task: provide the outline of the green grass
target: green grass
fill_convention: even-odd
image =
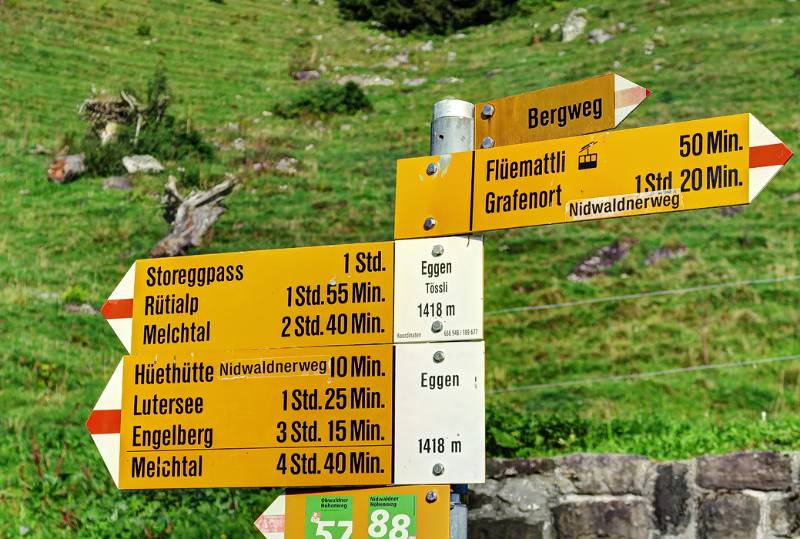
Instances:
[[[785,1],[619,1],[590,9],[589,29],[624,22],[633,29],[598,47],[583,42],[530,44],[532,37],[564,18],[571,6],[558,2],[499,23],[466,31],[465,39],[434,37],[434,52],[416,50],[428,36],[385,36],[371,26],[337,20],[334,2],[159,2],[157,6],[117,1],[5,1],[0,10],[0,283],[0,535],[56,536],[253,536],[251,523],[275,493],[258,489],[119,493],[113,485],[83,425],[123,350],[102,317],[66,313],[60,300],[79,298],[99,307],[134,259],[143,257],[167,231],[158,201],[164,178],[137,178],[133,192],[103,191],[101,178],[84,178],[70,185],[53,185],[44,179],[49,158],[27,152],[36,143],[55,149],[63,133],[83,131],[75,108],[93,89],[143,88],[155,65],[163,62],[177,99],[172,110],[224,146],[239,136],[249,143],[246,155],[223,149],[211,172],[233,171],[242,181],[202,253],[381,240],[391,238],[395,159],[426,154],[431,104],[449,94],[475,102],[614,70],[655,91],[622,128],[751,111],[792,148],[800,149],[800,113],[794,103],[800,90],[800,9]],[[787,198],[800,190],[800,169],[792,162],[742,214],[726,218],[714,210],[497,232],[486,236],[486,310],[798,273],[798,202]],[[579,450],[612,450],[668,459],[741,448],[797,448],[800,362],[788,362],[637,380],[491,394],[490,427],[507,431],[508,437],[490,431],[489,448],[495,454],[555,454]],[[800,285],[795,282],[486,317],[488,390],[800,353]],[[394,79],[396,86],[367,89],[375,110],[367,114],[332,118],[318,124],[263,114],[307,88],[287,76],[293,50],[317,35],[324,80],[339,74],[376,74]],[[620,265],[588,283],[571,283],[566,276],[584,256],[624,235],[637,238],[639,243]],[[297,156],[302,172],[296,178],[256,172],[244,163]],[[674,242],[687,245],[687,256],[644,267],[649,251]],[[405,49],[418,69],[386,69],[381,64]],[[427,84],[409,91],[398,83],[412,77],[427,77]],[[440,86],[436,81],[454,75],[464,82]],[[648,39],[657,44],[651,56],[642,52]],[[225,127],[238,122],[238,133]]]

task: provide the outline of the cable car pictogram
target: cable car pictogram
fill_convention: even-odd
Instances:
[[[597,167],[598,154],[589,152],[590,148],[597,142],[593,141],[583,146],[579,152],[578,160],[578,169],[581,170],[593,169]],[[586,152],[585,154],[580,152]]]

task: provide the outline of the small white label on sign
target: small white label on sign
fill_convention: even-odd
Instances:
[[[481,237],[460,236],[395,241],[395,283],[394,342],[450,341],[479,340],[483,338],[483,242]]]
[[[395,382],[395,484],[446,483],[483,483],[485,479],[485,447],[484,342],[429,343],[396,345]]]

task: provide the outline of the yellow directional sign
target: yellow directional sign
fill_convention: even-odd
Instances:
[[[615,128],[649,95],[650,91],[614,73],[609,74],[476,104],[475,133],[475,148],[486,148],[573,136],[597,132]]]
[[[470,482],[483,480],[483,342],[364,345],[256,350],[153,353],[123,357],[86,424],[120,489],[286,486],[293,487],[406,484],[420,482]],[[441,474],[433,471],[434,463],[443,463]],[[424,414],[436,408],[437,418]]]
[[[259,517],[254,524],[266,539],[324,539],[329,537],[359,539],[417,538],[446,538],[449,533],[449,485],[415,485],[374,488],[362,488],[342,490],[289,490],[279,496]]]
[[[480,238],[453,237],[434,240],[368,243],[256,251],[144,260],[136,261],[101,310],[130,353],[170,350],[215,350],[351,344],[362,344],[482,338],[482,243]]]
[[[405,238],[455,234],[585,220],[648,214],[750,203],[790,157],[793,153],[751,114],[736,115],[532,143],[432,157],[398,160],[395,229],[395,238]]]
[[[296,484],[301,476],[305,485],[352,484],[383,484],[391,482],[393,346],[376,346],[283,350],[125,357],[123,370],[121,430],[120,485],[122,489],[278,485]]]

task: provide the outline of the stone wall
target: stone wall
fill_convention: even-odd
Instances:
[[[626,455],[582,454],[546,459],[492,459],[487,462],[487,482],[483,485],[473,485],[469,497],[469,538],[474,539],[587,539],[593,538],[634,539],[679,538],[736,539],[800,538],[800,453],[749,452],[718,456],[705,456],[693,460],[674,462],[653,462],[643,457]]]

